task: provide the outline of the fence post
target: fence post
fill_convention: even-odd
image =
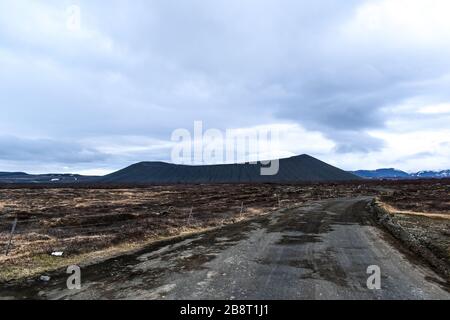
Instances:
[[[241,219],[244,211],[244,204],[242,200],[240,210],[240,217]]]
[[[16,227],[18,219],[17,216],[16,216],[14,221],[12,227],[9,239],[5,253],[6,257],[9,253],[9,252],[12,240]]]
[[[191,207],[187,222],[188,225],[190,225],[190,222],[192,217],[193,211],[193,207]]]

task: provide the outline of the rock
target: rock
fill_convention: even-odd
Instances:
[[[50,281],[51,277],[49,276],[42,275],[40,278],[40,281],[46,282]]]

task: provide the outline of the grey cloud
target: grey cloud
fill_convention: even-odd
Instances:
[[[380,151],[384,146],[384,141],[380,139],[372,137],[367,134],[356,131],[345,132],[337,131],[334,137],[330,133],[330,138],[334,139],[335,141],[339,141],[334,149],[338,153],[367,153],[375,151]]]
[[[426,158],[435,156],[436,154],[432,152],[419,152],[408,156],[399,158],[398,161],[401,162],[409,160],[412,160]]]
[[[9,136],[0,136],[0,160],[10,160],[36,162],[56,162],[72,164],[73,163],[91,163],[106,160],[108,156],[93,149],[84,147],[83,146],[73,142],[62,141],[47,139],[26,139]]]

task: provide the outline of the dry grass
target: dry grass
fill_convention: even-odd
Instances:
[[[408,210],[404,210],[400,209],[388,204],[384,204],[385,209],[396,214],[408,215],[415,216],[420,216],[432,219],[450,220],[450,213],[446,213],[438,212],[440,213],[426,212],[419,212]]]
[[[44,253],[29,252],[21,255],[17,255],[10,259],[4,256],[0,258],[0,262],[2,265],[2,269],[0,273],[0,282],[23,278],[33,277],[51,270],[55,270],[66,267],[70,265],[75,265],[84,266],[127,253],[133,252],[158,241],[166,240],[175,237],[203,232],[210,229],[194,228],[180,228],[179,230],[172,232],[176,235],[172,237],[164,237],[145,239],[134,242],[126,242],[100,250],[97,250],[80,254],[74,254],[70,256],[57,257]],[[25,269],[24,265],[28,266]]]

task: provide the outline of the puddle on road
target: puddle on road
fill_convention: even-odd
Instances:
[[[373,225],[372,221],[365,212],[366,201],[362,201],[350,207],[344,207],[344,209],[349,209],[344,212],[338,207],[332,212],[333,204],[324,206],[323,204],[316,204],[305,207],[298,208],[290,211],[285,214],[277,216],[273,221],[266,226],[268,232],[276,232],[284,235],[279,244],[286,244],[284,245],[320,242],[321,236],[334,230],[334,226],[339,225]],[[294,231],[298,235],[289,235]]]
[[[330,282],[342,287],[348,287],[347,275],[335,258],[335,254],[330,248],[321,252],[314,252],[312,257],[306,258],[302,258],[303,255],[297,257],[293,256],[292,258],[279,260],[275,261],[271,260],[257,260],[258,263],[268,265],[280,265],[299,269],[299,279],[310,280],[321,280]]]
[[[299,235],[282,235],[281,239],[275,244],[284,245],[295,245],[308,243],[321,242],[321,238],[319,235],[307,234],[303,234]]]

